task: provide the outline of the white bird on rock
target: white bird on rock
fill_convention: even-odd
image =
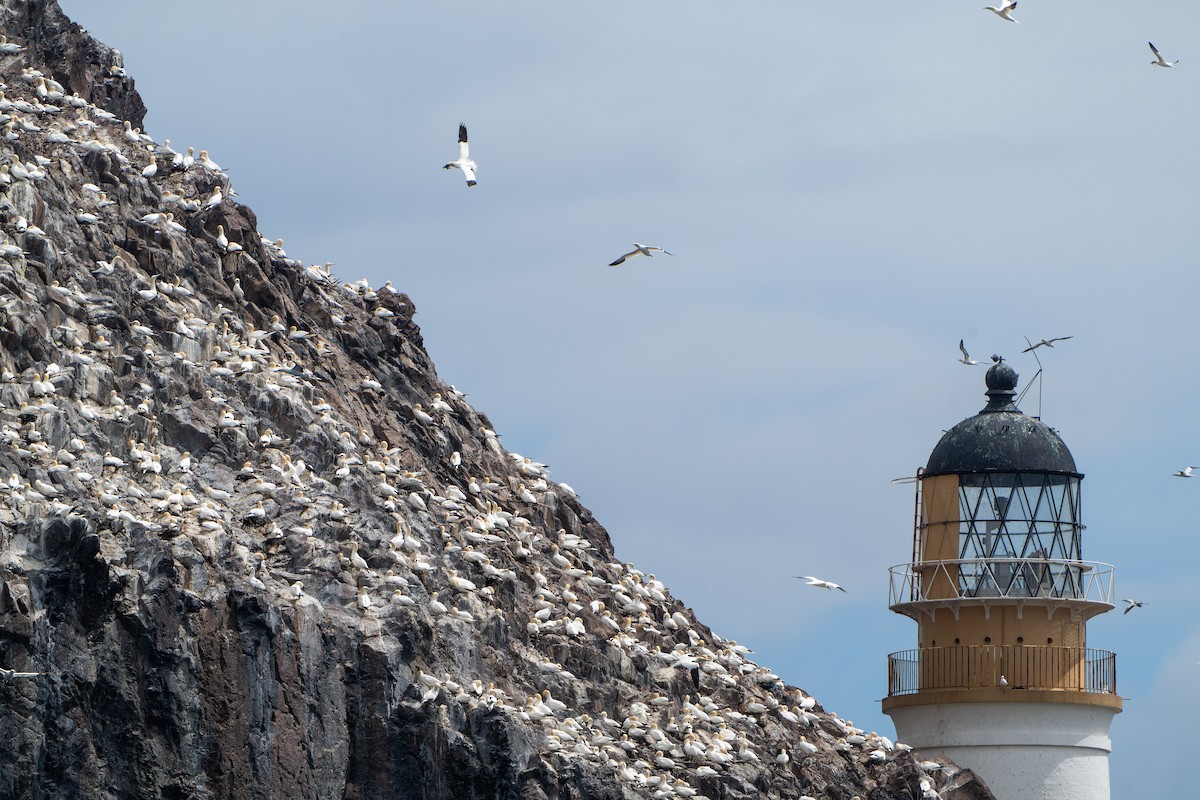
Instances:
[[[459,158],[444,165],[443,169],[457,168],[463,172],[468,187],[474,187],[477,183],[474,170],[478,166],[469,156],[468,134],[465,124],[460,124],[458,135]]]
[[[644,255],[648,257],[653,257],[653,251],[661,252],[667,255],[673,254],[660,247],[643,245],[636,242],[633,245],[635,249],[622,255],[617,259],[609,264],[609,266],[617,266],[623,263],[627,259],[639,255]]]
[[[196,160],[201,164],[201,166],[207,169],[218,172],[223,172],[224,170],[214,161],[209,156],[208,151],[201,149]]]
[[[231,253],[239,251],[243,249],[241,245],[235,242],[231,242],[226,235],[223,226],[218,224],[218,235],[216,241],[217,245],[227,253]]]

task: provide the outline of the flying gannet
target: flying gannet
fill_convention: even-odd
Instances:
[[[1166,61],[1164,58],[1152,42],[1147,42],[1156,59],[1150,63],[1157,66],[1169,68],[1180,62],[1177,61]]]
[[[1140,608],[1145,605],[1145,601],[1141,601],[1134,599],[1127,599],[1123,600],[1128,604],[1123,613],[1127,614],[1135,608]]]
[[[991,11],[1005,20],[1017,23],[1019,22],[1012,17],[1012,13],[1017,6],[1016,0],[1004,0],[999,7],[990,6],[984,7],[987,10]]]
[[[847,591],[838,584],[812,576],[793,576],[799,579],[806,580],[806,585],[832,590],[835,589],[845,592]]]
[[[15,678],[34,678],[39,676],[43,673],[33,672],[27,672],[17,671],[6,668],[0,668],[0,678],[7,680]]]
[[[1042,346],[1053,347],[1053,343],[1055,342],[1067,340],[1074,337],[1072,336],[1066,336],[1064,337],[1054,337],[1049,339],[1043,338],[1036,343],[1025,349],[1021,352],[1030,352]]]
[[[477,165],[469,156],[468,133],[464,124],[460,124],[458,136],[459,152],[459,158],[444,165],[443,169],[457,168],[463,172],[468,187],[473,187],[477,183],[474,171]]]
[[[634,247],[635,249],[622,255],[617,259],[609,264],[609,266],[617,266],[623,263],[627,259],[640,254],[649,257],[653,257],[653,251],[658,251],[668,255],[672,255],[671,253],[660,247],[643,245],[635,242]]]
[[[965,347],[964,340],[960,339],[959,347],[962,357],[959,361],[965,365],[981,365],[983,362],[971,359]]]
[[[1187,478],[1194,477],[1193,470],[1197,468],[1193,466],[1188,466],[1172,474],[1176,477]]]

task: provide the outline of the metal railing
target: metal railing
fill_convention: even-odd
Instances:
[[[983,599],[1025,599],[1042,598],[1084,601],[1113,605],[1114,591],[1114,568],[1111,564],[1073,560],[1037,558],[990,558],[943,561],[931,561],[893,566],[889,571],[889,606],[928,601]]]
[[[899,651],[888,656],[889,696],[913,694],[923,691],[998,687],[1003,674],[1010,689],[1041,689],[1116,694],[1116,657],[1113,652],[1089,648],[1016,645],[962,645]]]

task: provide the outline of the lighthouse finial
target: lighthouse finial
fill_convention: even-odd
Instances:
[[[988,389],[986,393],[989,399],[988,405],[985,411],[1012,411],[1016,410],[1013,400],[1019,377],[1016,371],[1004,362],[1003,357],[993,356],[995,362],[988,370],[985,376],[985,382]]]

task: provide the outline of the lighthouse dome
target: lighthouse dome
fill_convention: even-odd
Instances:
[[[1080,477],[1071,453],[1057,433],[1039,419],[1025,415],[1016,406],[1013,400],[1018,378],[1017,372],[1000,360],[988,370],[986,376],[988,403],[979,413],[959,423],[945,433],[932,451],[924,472],[924,476],[988,472],[1035,472],[1060,474]]]

